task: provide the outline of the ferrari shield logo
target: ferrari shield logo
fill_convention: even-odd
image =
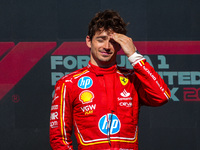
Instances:
[[[123,86],[124,85],[125,86],[128,82],[128,78],[120,76],[120,80]]]

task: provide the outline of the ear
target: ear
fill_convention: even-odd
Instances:
[[[86,44],[90,49],[91,47],[91,40],[89,36],[86,36]]]

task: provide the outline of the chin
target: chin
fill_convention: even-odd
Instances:
[[[109,58],[104,58],[99,60],[102,62],[110,62],[111,59]]]

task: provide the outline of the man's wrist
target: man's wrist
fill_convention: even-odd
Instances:
[[[136,49],[135,53],[134,53],[129,57],[128,58],[129,62],[133,65],[131,66],[134,66],[140,61],[144,59],[145,59]]]

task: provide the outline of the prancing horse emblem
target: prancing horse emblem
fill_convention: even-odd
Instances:
[[[120,76],[120,80],[123,86],[124,85],[125,86],[128,82],[128,78]]]

